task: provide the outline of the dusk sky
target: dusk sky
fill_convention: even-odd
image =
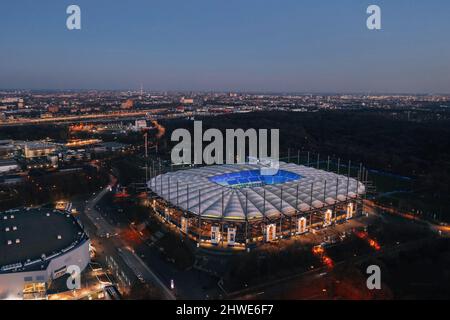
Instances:
[[[121,1],[100,0],[1,0],[0,5],[0,89],[140,89],[141,82],[146,90],[189,90],[303,92],[423,93],[450,93],[450,0],[391,0],[387,1],[345,0],[138,0]],[[369,31],[366,26],[366,10],[369,4],[378,4],[382,10],[382,31]],[[80,5],[82,12],[82,30],[70,31],[66,29],[66,7],[71,4]]]

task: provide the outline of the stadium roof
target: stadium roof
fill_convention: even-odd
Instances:
[[[8,266],[13,264],[22,263],[23,266],[28,265],[32,268],[40,263],[31,264],[30,262],[42,260],[43,253],[47,259],[56,254],[61,253],[62,251],[79,242],[85,235],[82,229],[73,216],[56,210],[41,208],[29,209],[11,210],[0,213],[0,267]]]
[[[296,206],[299,212],[306,212],[312,209],[318,209],[354,198],[365,193],[365,186],[355,179],[329,172],[299,165],[280,162],[279,174],[272,179],[263,178],[257,172],[264,168],[259,164],[239,164],[210,166],[172,172],[158,176],[149,181],[148,185],[155,193],[175,206],[206,218],[212,218],[230,220],[244,220],[247,214],[248,220],[260,218],[264,216],[271,218],[278,217],[282,214],[288,216],[296,214]],[[311,200],[311,187],[313,188]]]

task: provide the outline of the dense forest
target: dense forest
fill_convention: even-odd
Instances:
[[[435,168],[442,170],[450,167],[450,121],[416,122],[395,119],[379,113],[365,112],[326,111],[313,113],[266,112],[246,114],[236,114],[196,119],[202,120],[204,131],[210,128],[217,128],[221,130],[243,128],[241,129],[255,128],[280,129],[280,150],[284,155],[289,147],[294,152],[298,149],[352,160],[364,163],[368,166],[408,176],[416,176],[429,173]],[[170,121],[165,124],[170,132],[180,126],[192,130],[192,122],[184,121]],[[171,139],[169,134],[165,139]]]
[[[297,151],[320,153],[323,159],[329,156],[349,160],[355,163],[361,162],[367,167],[413,178],[414,188],[423,201],[439,205],[437,210],[444,211],[450,201],[450,120],[432,120],[417,118],[409,121],[403,117],[396,117],[394,113],[387,111],[322,111],[311,113],[277,112],[264,112],[244,114],[234,114],[200,118],[195,119],[203,121],[203,132],[209,128],[218,128],[223,132],[227,129],[250,129],[280,129],[280,152],[285,156],[289,147],[292,156],[296,157]],[[186,120],[172,120],[164,123],[168,132],[161,144],[161,153],[167,155],[175,143],[170,142],[170,135],[173,130],[181,127],[193,131],[193,122]]]

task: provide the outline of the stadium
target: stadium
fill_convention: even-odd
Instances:
[[[247,248],[260,244],[319,230],[361,214],[362,210],[362,199],[365,193],[365,186],[359,179],[292,163],[279,162],[279,170],[270,169],[260,161],[254,163],[215,165],[175,171],[155,176],[147,183],[151,193],[151,206],[165,220],[171,223],[197,242],[199,246]]]
[[[88,265],[90,258],[88,237],[75,217],[66,212],[43,208],[25,208],[12,210],[0,213],[0,299],[45,299],[47,288],[51,281],[63,276],[67,273],[68,266],[77,266],[81,271]]]

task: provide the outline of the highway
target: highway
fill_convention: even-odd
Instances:
[[[133,117],[131,118],[145,116],[149,113],[154,113],[156,109],[144,109],[142,110],[138,110],[127,112],[118,112],[95,114],[85,115],[67,116],[63,116],[48,118],[22,118],[11,120],[4,121],[0,122],[0,126],[34,125],[38,124],[59,123],[68,123],[81,121],[92,120],[101,119],[99,120],[120,118]]]

